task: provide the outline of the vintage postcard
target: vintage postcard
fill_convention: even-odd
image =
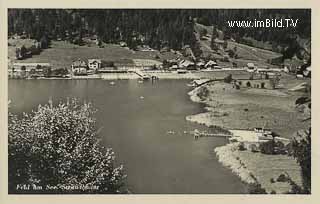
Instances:
[[[4,128],[3,183],[5,202],[13,203],[26,198],[38,202],[51,202],[55,199],[67,199],[60,202],[81,203],[81,198],[97,199],[101,202],[138,202],[130,199],[135,198],[142,202],[175,202],[185,199],[191,202],[213,202],[219,198],[234,203],[241,202],[241,198],[261,200],[258,196],[274,199],[297,199],[289,202],[314,203],[316,191],[315,166],[319,158],[311,145],[319,141],[315,138],[317,131],[313,122],[316,117],[317,103],[310,91],[316,89],[317,84],[311,82],[317,77],[315,47],[320,45],[315,43],[316,20],[312,17],[319,9],[311,3],[300,4],[297,0],[297,6],[269,5],[254,8],[228,5],[217,7],[210,3],[187,7],[183,6],[142,6],[95,4],[88,6],[88,1],[80,4],[37,5],[31,6],[3,3],[2,13],[6,29],[2,30],[3,41],[2,75],[5,92],[1,98],[4,112],[1,116]],[[229,200],[231,195],[238,199]]]

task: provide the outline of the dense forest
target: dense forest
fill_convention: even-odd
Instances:
[[[34,39],[41,39],[41,37],[46,36],[50,39],[55,39],[70,40],[71,42],[80,44],[83,37],[96,35],[101,42],[112,43],[116,43],[122,41],[126,42],[129,47],[134,47],[139,44],[146,44],[156,49],[167,47],[175,49],[180,49],[185,45],[190,45],[192,49],[196,49],[197,44],[196,41],[194,25],[197,23],[209,26],[213,26],[224,33],[224,38],[228,39],[232,38],[238,42],[243,42],[245,38],[251,38],[258,41],[271,43],[273,50],[283,53],[285,58],[289,58],[296,54],[302,46],[298,39],[306,39],[310,41],[311,37],[311,9],[120,9],[9,9],[8,14],[8,23],[9,35],[14,34],[25,34]],[[283,19],[288,18],[299,19],[298,23],[296,27],[282,28],[246,28],[228,27],[227,20],[262,20],[267,18],[272,19]]]

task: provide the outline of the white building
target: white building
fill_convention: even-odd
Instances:
[[[87,66],[86,62],[80,59],[79,59],[75,61],[74,61],[71,66],[72,70],[72,72],[76,75],[87,75]]]
[[[101,68],[101,60],[99,59],[88,59],[88,65],[89,69],[93,69],[96,70]]]
[[[257,67],[253,64],[255,63],[247,63],[247,70],[248,72],[252,72],[256,71]]]

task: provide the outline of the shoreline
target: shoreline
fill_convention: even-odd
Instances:
[[[146,75],[153,76],[159,79],[191,79],[189,80],[205,78],[210,79],[223,79],[227,74],[231,74],[237,78],[249,78],[250,73],[243,69],[222,69],[220,70],[213,70],[209,72],[205,71],[189,71],[185,73],[181,73],[165,71],[146,71],[144,72]],[[48,77],[26,78],[16,78],[9,75],[9,79],[26,79],[30,80],[43,79],[49,80],[51,79],[55,80],[56,79],[64,79],[68,80],[77,79],[91,79],[114,80],[123,80],[138,79],[142,78],[138,74],[130,72],[118,72],[120,73],[113,72],[108,73],[102,73],[96,74],[84,75],[65,77]]]
[[[302,179],[300,174],[301,170],[300,166],[296,163],[295,159],[286,155],[266,155],[259,152],[255,153],[248,150],[244,151],[239,151],[237,143],[228,143],[222,146],[214,148],[214,151],[220,163],[225,167],[229,169],[242,180],[241,181],[247,184],[257,184],[266,190],[267,193],[274,193],[283,194],[288,193],[291,189],[290,184],[285,182],[271,182],[271,180],[276,180],[280,174],[288,173],[292,179],[299,185],[302,186]],[[209,94],[202,96],[199,93],[203,87],[209,88],[209,92],[217,92],[219,88],[223,87],[223,94],[225,86],[220,84],[224,82],[215,82],[214,85],[208,85],[208,84],[195,88],[188,93],[190,100],[196,103],[201,103],[205,105],[203,112],[186,116],[185,120],[208,126],[218,126],[224,129],[240,128],[239,127],[235,127],[230,123],[225,125],[224,122],[229,115],[225,116],[225,110],[219,103],[219,98],[215,101],[213,96]],[[237,93],[230,89],[226,88],[226,92],[229,91],[226,95]],[[220,100],[224,100],[225,93],[222,97]],[[235,118],[232,120],[239,120],[239,118]],[[216,88],[212,88],[212,86],[218,86]],[[273,161],[274,165],[269,163]]]

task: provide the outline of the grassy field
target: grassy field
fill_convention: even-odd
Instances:
[[[251,59],[259,61],[265,61],[265,62],[269,59],[275,58],[281,56],[281,54],[267,50],[262,49],[253,47],[247,45],[229,41],[228,44],[228,49],[232,49],[235,47],[237,47],[237,51],[240,58],[247,59]]]
[[[178,56],[171,52],[161,53],[158,51],[135,51],[113,44],[105,44],[103,49],[96,46],[80,46],[64,42],[65,41],[53,41],[49,49],[43,50],[40,55],[34,55],[30,58],[18,61],[21,62],[47,62],[51,64],[54,68],[66,68],[70,67],[73,61],[79,59],[79,58],[85,60],[92,58],[96,58],[108,61],[121,62],[127,62],[131,59],[155,59],[156,55],[160,58],[156,60],[162,61],[164,59],[172,59]],[[8,52],[9,59],[14,62],[19,60],[15,60],[15,51],[16,45],[21,45],[28,41],[15,40],[11,40]]]
[[[186,119],[207,125],[216,125],[228,129],[252,129],[255,127],[262,127],[264,126],[271,129],[282,136],[282,137],[291,138],[294,133],[300,129],[304,129],[310,126],[310,121],[302,121],[300,116],[301,114],[295,108],[295,99],[308,94],[301,92],[288,92],[286,84],[285,84],[283,89],[270,90],[241,88],[240,90],[233,89],[232,84],[220,83],[212,83],[204,86],[209,90],[207,98],[203,102],[208,106],[211,111],[190,116]],[[287,83],[290,81],[290,86],[302,82],[302,80],[297,80],[292,76],[286,76],[282,83]],[[199,90],[195,90],[192,94],[194,98]]]
[[[267,60],[281,56],[281,54],[279,53],[273,52],[269,50],[262,49],[231,41],[228,41],[228,44],[227,49],[232,49],[237,46],[237,54],[239,58],[237,59],[232,59],[233,62],[236,62],[239,67],[243,67],[247,65],[247,63],[251,62],[261,67],[274,67],[274,65],[269,64]],[[212,26],[205,26],[200,24],[196,24],[195,29],[196,32],[198,36],[205,30],[209,36],[207,40],[200,40],[201,50],[206,54],[204,55],[208,55],[210,54],[214,56],[215,55],[212,49],[211,48],[211,42]],[[230,62],[219,62],[219,65],[223,67],[232,67],[232,63]],[[220,59],[223,56],[219,56]],[[220,51],[224,52],[223,50]]]
[[[88,46],[89,45],[81,46],[76,45],[63,41],[52,41],[50,48],[44,50],[38,55],[34,55],[30,58],[18,61],[21,62],[48,62],[55,68],[69,68],[73,60],[81,59],[86,60],[90,58],[96,58],[108,61],[121,62],[127,61],[133,59],[150,59],[162,61],[165,59],[174,59],[181,56],[176,54],[173,52],[145,51],[133,51],[115,44],[104,44],[104,48],[100,48],[94,45]],[[237,47],[239,59],[232,59],[232,61],[236,62],[239,67],[244,67],[247,63],[252,62],[261,67],[272,66],[266,62],[269,59],[279,56],[279,54],[266,50],[251,47],[246,45],[228,41],[228,49],[232,49],[235,45]],[[8,56],[11,61],[15,63],[15,51],[16,47],[24,45],[29,48],[33,44],[33,40],[29,39],[9,39],[9,43]],[[210,45],[211,44],[210,40],[200,40],[201,49],[208,54],[212,53],[214,55]],[[223,67],[232,67],[232,62],[225,62],[219,61],[218,64]],[[210,28],[203,26],[200,29],[199,25],[199,31],[206,28],[211,34]]]
[[[237,143],[231,143],[227,145],[215,148],[215,151],[220,161],[224,166],[228,167],[236,174],[246,183],[254,183],[256,179],[267,192],[270,193],[274,191],[279,194],[286,193],[292,188],[288,182],[278,182],[276,181],[280,174],[288,174],[295,183],[300,186],[302,186],[301,169],[295,159],[286,155],[269,155],[258,153],[253,153],[250,151],[241,151],[237,150]],[[275,182],[271,182],[272,178]],[[254,177],[253,179],[252,174]]]

